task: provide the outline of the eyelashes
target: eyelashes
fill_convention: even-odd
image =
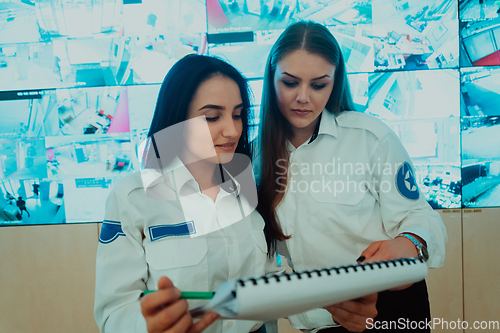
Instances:
[[[296,82],[282,81],[284,85],[291,88],[297,86],[297,83]]]
[[[215,117],[205,117],[207,122],[215,122],[221,117],[217,116]],[[235,120],[239,120],[242,119],[242,115],[234,115],[231,117]]]
[[[320,85],[312,85],[312,88],[316,90],[320,90],[326,87],[326,84],[322,84]]]
[[[282,81],[284,85],[290,88],[293,88],[297,86],[298,84],[297,82],[293,82],[282,80],[284,81]],[[315,90],[321,90],[326,87],[326,84],[312,84],[311,87]]]

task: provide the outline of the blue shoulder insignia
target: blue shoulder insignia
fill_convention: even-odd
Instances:
[[[414,173],[409,163],[410,162],[405,161],[405,162],[401,164],[396,175],[396,186],[399,193],[404,197],[411,200],[418,200],[420,195],[415,178]]]
[[[120,236],[125,236],[125,234],[122,229],[121,224],[120,222],[104,220],[101,229],[99,240],[100,243],[107,244],[112,242],[118,238]]]
[[[177,236],[183,236],[192,235],[196,233],[195,225],[193,221],[188,221],[180,223],[171,225],[157,225],[149,227],[149,232],[151,241],[155,241],[166,237]]]

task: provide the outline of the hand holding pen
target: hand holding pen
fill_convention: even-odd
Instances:
[[[219,316],[213,312],[205,314],[200,320],[194,323],[192,317],[188,311],[188,304],[186,300],[181,298],[181,291],[174,287],[173,283],[166,277],[161,277],[158,283],[158,291],[145,295],[141,300],[141,310],[143,315],[146,320],[148,333],[176,331],[174,332],[197,333],[202,332],[216,320]]]

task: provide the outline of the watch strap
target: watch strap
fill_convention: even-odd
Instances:
[[[428,259],[428,253],[425,245],[419,242],[417,239],[410,235],[406,233],[401,233],[403,234],[400,234],[396,237],[404,237],[410,240],[415,246],[417,250],[417,252],[419,256],[420,257],[427,261]]]

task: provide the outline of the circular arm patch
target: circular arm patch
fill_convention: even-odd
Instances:
[[[395,183],[399,193],[404,197],[411,200],[415,200],[419,199],[420,194],[418,188],[414,174],[409,162],[405,161],[399,168],[397,173]]]

